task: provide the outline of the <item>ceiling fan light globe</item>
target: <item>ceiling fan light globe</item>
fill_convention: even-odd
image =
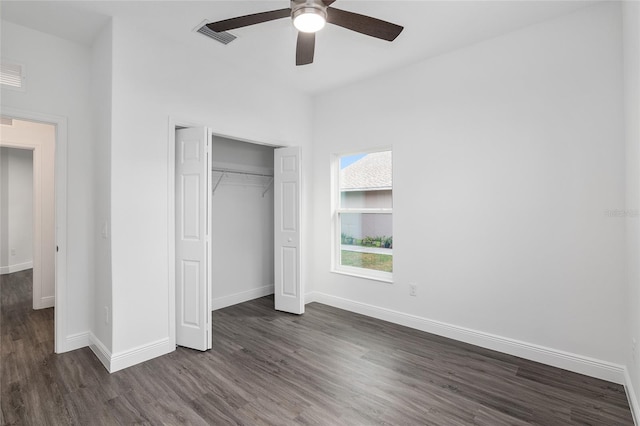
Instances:
[[[325,26],[326,22],[326,18],[321,11],[315,8],[305,8],[294,15],[293,21],[294,25],[298,31],[309,33],[314,33],[320,30]]]

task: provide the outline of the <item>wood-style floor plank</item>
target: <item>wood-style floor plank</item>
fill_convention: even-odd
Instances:
[[[315,303],[308,305],[306,314],[298,316],[275,312],[271,296],[213,312],[214,349],[204,353],[179,347],[175,352],[109,375],[88,348],[58,355],[53,354],[53,309],[31,310],[31,271],[0,276],[0,425],[114,425],[118,424],[223,425],[493,425],[633,425],[625,391],[621,386]]]

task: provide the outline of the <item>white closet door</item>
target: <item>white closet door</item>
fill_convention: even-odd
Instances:
[[[300,251],[301,245],[301,220],[301,188],[300,147],[274,149],[274,234],[275,244],[274,251],[275,273],[275,309],[296,314],[304,314],[304,290],[301,281],[301,255]]]
[[[209,132],[204,128],[189,128],[176,130],[176,257],[176,341],[177,345],[199,350],[210,350],[212,343],[211,311],[210,236],[210,205],[211,193],[210,141]]]

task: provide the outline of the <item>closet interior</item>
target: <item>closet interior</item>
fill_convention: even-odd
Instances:
[[[273,293],[274,283],[274,215],[273,179],[274,147],[238,141],[214,135],[212,142],[212,308],[217,309]]]

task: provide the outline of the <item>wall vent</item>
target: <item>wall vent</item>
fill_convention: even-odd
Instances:
[[[228,32],[216,32],[210,29],[205,25],[201,25],[197,30],[197,32],[226,45],[228,44],[237,38],[236,36]]]
[[[25,79],[24,72],[24,67],[23,65],[7,62],[3,60],[0,64],[0,84],[2,85],[20,89],[24,88]]]

